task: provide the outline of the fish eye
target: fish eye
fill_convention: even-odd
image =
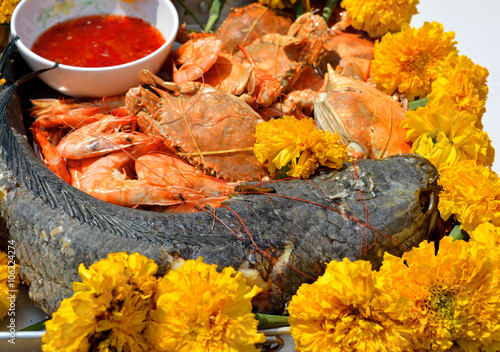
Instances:
[[[420,192],[419,199],[420,208],[424,214],[431,208],[431,192],[427,190],[423,190],[425,191]]]

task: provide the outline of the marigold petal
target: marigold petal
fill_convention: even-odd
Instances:
[[[394,0],[382,1],[368,0],[364,1],[352,0],[343,0],[340,5],[346,9],[348,16],[353,20],[352,25],[354,28],[366,31],[370,37],[379,37],[388,32],[395,32],[399,31],[404,23],[410,23],[412,16],[418,12],[417,9],[418,0]]]

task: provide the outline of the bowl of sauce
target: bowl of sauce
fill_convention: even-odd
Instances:
[[[76,0],[63,2],[54,0],[22,0],[17,6],[11,19],[11,33],[20,37],[16,44],[22,57],[33,71],[51,67],[58,61],[59,67],[39,75],[41,80],[64,95],[75,97],[99,97],[123,94],[129,89],[140,84],[139,73],[142,69],[158,72],[172,50],[179,24],[177,11],[170,0]]]

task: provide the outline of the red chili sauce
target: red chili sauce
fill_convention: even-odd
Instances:
[[[102,67],[118,65],[134,61],[144,57],[158,49],[165,41],[161,33],[150,24],[138,18],[114,15],[93,15],[75,19],[55,25],[42,34],[35,42],[32,48],[33,52],[51,61],[59,60],[62,64],[81,67]]]

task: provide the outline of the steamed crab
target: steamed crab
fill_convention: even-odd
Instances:
[[[361,36],[360,34],[349,33],[333,29],[330,29],[329,34],[323,45],[323,51],[318,61],[318,70],[323,74],[327,72],[327,64],[333,65],[337,73],[347,76],[366,81],[370,75],[371,61],[373,58],[374,42]]]
[[[309,13],[305,13],[297,19],[291,26],[286,35],[275,33],[269,33],[257,39],[252,43],[244,47],[244,52],[237,55],[241,56],[245,56],[252,61],[257,68],[265,72],[279,83],[279,91],[269,95],[274,97],[274,101],[278,98],[280,93],[286,93],[294,83],[298,80],[305,69],[310,66],[316,63],[321,53],[324,40],[328,33],[328,28],[322,17]],[[272,101],[267,101],[265,105],[269,105]]]
[[[224,51],[228,53],[234,53],[238,52],[238,45],[245,46],[250,44],[258,38],[268,33],[273,33],[286,34],[293,22],[292,16],[283,12],[274,10],[267,6],[257,3],[252,4],[239,8],[234,8],[218,29],[216,35],[222,42]]]
[[[337,132],[348,147],[350,157],[357,158],[382,158],[394,154],[409,153],[411,148],[406,139],[406,132],[400,126],[405,117],[405,111],[398,102],[394,101],[390,96],[378,90],[369,84],[359,80],[343,76],[335,72],[331,65],[328,65],[328,71],[325,75],[325,82],[321,92],[316,92],[310,89],[299,91],[295,91],[289,94],[283,108],[288,110],[298,107],[314,107],[314,118],[319,128],[333,132]]]
[[[281,93],[286,93],[289,89],[299,78],[305,69],[316,62],[321,53],[324,39],[328,33],[328,28],[322,17],[310,13],[306,13],[295,20],[291,26],[270,26],[277,31],[257,35],[246,45],[248,37],[233,43],[237,49],[228,48],[223,39],[224,34],[198,36],[188,41],[171,54],[175,65],[173,79],[175,83],[182,83],[192,81],[207,83],[228,93],[237,95],[255,108],[269,106],[280,98]],[[261,12],[266,8],[256,4]],[[289,28],[286,34],[281,33],[284,28]],[[259,19],[255,19],[256,23],[260,23]]]
[[[261,165],[253,152],[253,148],[255,141],[255,129],[260,117],[254,110],[241,100],[234,96],[198,82],[189,82],[182,84],[165,82],[147,70],[143,70],[140,75],[143,81],[152,85],[155,93],[141,86],[129,90],[126,97],[126,107],[131,114],[138,116],[138,124],[143,132],[150,134],[163,136],[179,153],[184,159],[208,173],[226,181],[234,181],[255,180],[263,178],[267,173],[265,167]]]

